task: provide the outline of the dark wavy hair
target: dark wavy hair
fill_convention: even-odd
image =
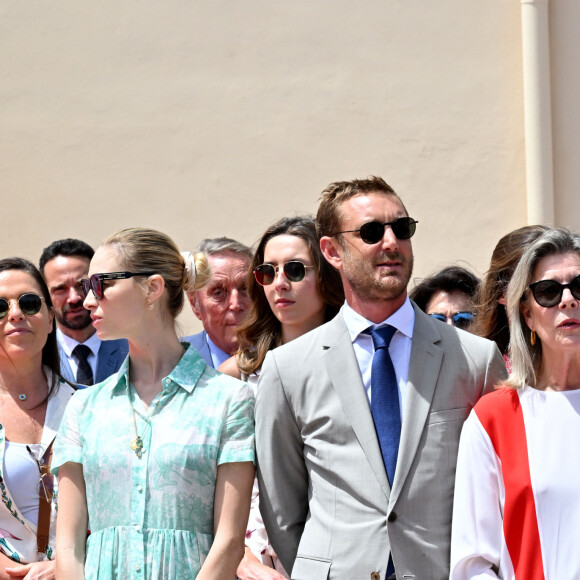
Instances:
[[[326,304],[325,321],[328,321],[334,317],[344,302],[344,292],[339,272],[325,260],[321,252],[313,218],[309,216],[285,217],[270,226],[259,240],[248,273],[247,286],[248,294],[252,301],[251,310],[247,318],[240,326],[237,331],[239,346],[236,358],[240,371],[248,376],[260,368],[267,352],[279,345],[281,337],[281,324],[271,310],[263,289],[256,281],[253,274],[254,269],[264,262],[265,247],[272,238],[282,235],[292,235],[301,238],[308,246],[316,271],[318,291]]]
[[[16,257],[0,259],[0,272],[5,272],[13,270],[24,272],[32,277],[40,288],[42,295],[49,310],[53,309],[49,291],[47,286],[40,272],[35,265],[25,259]],[[55,327],[54,322],[52,330],[48,335],[47,341],[43,348],[42,355],[42,363],[50,368],[56,376],[60,375],[60,362],[57,344]],[[53,390],[54,385],[49,385],[49,390]]]
[[[516,267],[523,254],[532,243],[550,228],[540,225],[531,225],[519,228],[503,236],[498,242],[492,254],[490,266],[481,283],[477,299],[477,315],[475,325],[473,330],[475,334],[496,342],[500,351],[504,355],[508,353],[510,338],[510,333],[506,308],[498,300],[506,296],[507,288]]]
[[[421,310],[425,312],[428,304],[432,297],[438,292],[461,292],[467,295],[470,299],[474,299],[476,295],[480,281],[471,271],[459,266],[449,266],[423,280],[409,293],[409,297],[414,301]]]

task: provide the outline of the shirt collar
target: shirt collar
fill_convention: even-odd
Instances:
[[[208,333],[206,331],[205,335],[212,359],[214,363],[214,368],[218,369],[217,368],[226,360],[230,358],[230,355],[217,346],[211,339]]]
[[[162,381],[163,388],[168,389],[177,386],[191,393],[205,369],[206,365],[204,360],[190,343],[182,342],[184,353],[177,365]],[[117,394],[127,388],[129,384],[129,361],[130,357],[127,357],[115,375],[115,383],[112,387],[111,395]]]
[[[87,346],[95,357],[98,353],[102,342],[98,337],[96,332],[91,335],[85,342],[81,343],[70,337],[65,334],[57,326],[57,339],[68,358],[72,357],[73,350],[79,343]]]
[[[376,324],[368,320],[354,310],[345,302],[341,309],[344,320],[353,343],[359,335],[370,327],[380,327],[388,324],[394,327],[405,336],[412,339],[415,315],[414,311],[408,296],[402,306],[389,317],[380,323]]]

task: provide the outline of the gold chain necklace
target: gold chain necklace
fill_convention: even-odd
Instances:
[[[136,413],[134,407],[133,400],[131,392],[131,388],[135,389],[131,383],[129,383],[129,387],[128,394],[131,407],[135,433],[136,437],[130,444],[131,449],[133,450],[138,458],[141,458],[144,451],[143,439],[150,425],[151,419],[158,405],[161,398],[162,392],[157,395],[157,400],[154,406],[150,408],[149,412],[143,419],[146,424],[141,436],[138,434],[136,418]]]

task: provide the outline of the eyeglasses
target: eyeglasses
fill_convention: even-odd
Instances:
[[[465,330],[469,328],[473,324],[475,317],[472,312],[462,311],[464,312],[457,312],[452,315],[453,316],[447,317],[441,314],[435,313],[429,314],[429,316],[437,320],[447,323],[449,319],[454,327]]]
[[[555,306],[560,303],[562,298],[564,289],[568,288],[575,299],[580,300],[580,274],[567,284],[561,284],[554,280],[543,280],[533,283],[528,286],[532,293],[535,300],[540,306],[548,308]]]
[[[42,298],[38,295],[34,293],[23,293],[17,300],[20,311],[27,316],[31,316],[36,314],[40,311],[42,304]],[[0,319],[2,319],[9,313],[10,304],[14,299],[0,298]]]
[[[43,460],[39,460],[27,444],[26,448],[31,457],[34,459],[38,467],[40,475],[37,491],[39,497],[44,497],[44,500],[48,503],[52,500],[54,493],[54,476],[50,473],[49,468],[44,462]]]
[[[314,268],[314,266],[307,266],[299,260],[292,260],[280,266],[275,266],[271,264],[263,264],[256,267],[254,271],[254,276],[256,280],[260,285],[265,286],[272,284],[276,277],[281,267],[287,279],[291,282],[298,282],[304,279],[306,273],[306,269]]]
[[[89,279],[82,279],[81,282],[84,293],[87,294],[91,289],[96,300],[101,300],[104,295],[104,288],[103,281],[108,280],[128,279],[137,276],[151,276],[157,272],[148,272],[134,273],[126,271],[124,272],[100,273],[93,274]]]
[[[358,232],[363,242],[370,245],[378,243],[383,238],[386,226],[390,226],[396,238],[400,240],[405,240],[409,239],[415,234],[417,221],[409,217],[402,217],[390,222],[383,223],[376,221],[369,222],[364,224],[357,230],[350,230],[338,232],[335,235],[346,233],[354,233]]]

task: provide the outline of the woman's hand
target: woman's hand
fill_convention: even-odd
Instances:
[[[246,547],[244,557],[239,565],[236,573],[239,580],[286,580],[285,577],[275,570],[259,562],[252,552]]]
[[[9,577],[14,578],[22,578],[26,580],[55,580],[55,561],[44,561],[42,562],[38,562],[22,565],[17,565],[5,568],[5,570]]]

